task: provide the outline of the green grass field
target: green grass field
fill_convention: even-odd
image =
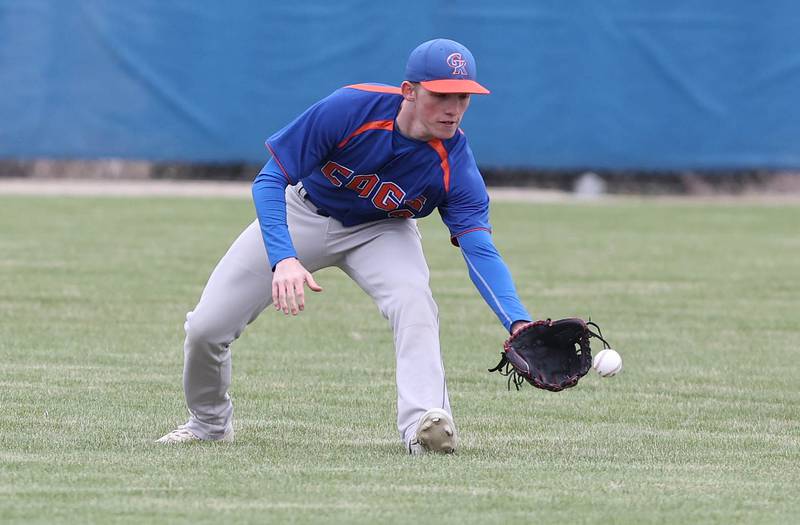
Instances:
[[[625,359],[625,371],[611,380],[590,373],[576,388],[557,394],[532,389],[507,392],[505,378],[485,371],[496,363],[504,331],[471,284],[458,250],[450,246],[444,226],[435,216],[421,221],[435,295],[440,305],[443,350],[462,447],[455,456],[408,457],[395,431],[394,357],[389,328],[367,297],[337,269],[317,274],[325,292],[311,297],[305,313],[293,319],[268,309],[233,347],[237,443],[160,447],[152,441],[186,419],[181,383],[183,317],[194,305],[213,266],[254,213],[245,199],[0,197],[0,523],[283,523],[329,522],[348,523],[788,523],[800,520],[800,370],[798,346],[800,293],[800,206],[639,201],[551,204],[497,203],[492,210],[496,242],[513,272],[521,296],[536,317],[592,316]]]

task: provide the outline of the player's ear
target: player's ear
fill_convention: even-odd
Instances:
[[[405,100],[412,102],[416,101],[416,85],[409,81],[403,81],[401,85],[401,92]]]

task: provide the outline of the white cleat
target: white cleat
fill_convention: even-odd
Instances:
[[[222,438],[210,440],[204,440],[194,434],[184,425],[180,425],[179,427],[157,440],[156,443],[165,444],[177,444],[198,442],[207,441],[218,441],[226,443],[230,443],[234,441],[234,432],[232,427],[226,431]]]
[[[416,434],[409,444],[408,448],[410,454],[415,455],[425,454],[430,452],[447,454],[455,452],[458,441],[457,431],[451,415],[439,408],[433,408],[424,413],[418,422]]]

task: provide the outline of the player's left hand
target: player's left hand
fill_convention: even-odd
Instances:
[[[590,338],[596,338],[602,341],[604,348],[610,348],[596,324],[577,318],[567,318],[554,321],[548,319],[525,324],[520,329],[515,322],[512,328],[512,335],[505,341],[500,363],[489,371],[508,376],[508,385],[514,384],[517,389],[526,381],[535,387],[556,392],[575,386],[591,367],[592,362]],[[597,332],[592,331],[590,327],[594,328]]]
[[[306,284],[312,291],[321,292],[322,288],[315,281],[313,277],[297,259],[292,257],[280,261],[275,268],[272,284],[272,299],[276,309],[281,310],[286,314],[296,315],[304,309],[304,288]]]

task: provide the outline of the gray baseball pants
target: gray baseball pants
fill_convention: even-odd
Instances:
[[[407,443],[413,438],[419,417],[430,408],[441,408],[451,412],[439,344],[438,311],[429,286],[429,271],[423,254],[420,234],[415,220],[388,219],[347,228],[335,219],[319,215],[314,205],[300,196],[297,187],[289,186],[286,192],[288,227],[299,259],[309,272],[332,266],[338,266],[372,298],[393,329],[396,358],[397,406],[397,425],[402,439]],[[243,331],[272,301],[271,289],[272,273],[257,219],[243,231],[214,269],[195,309],[186,315],[183,382],[187,405],[191,414],[187,427],[201,439],[218,439],[232,425],[233,407],[228,391],[231,384],[231,344]]]

